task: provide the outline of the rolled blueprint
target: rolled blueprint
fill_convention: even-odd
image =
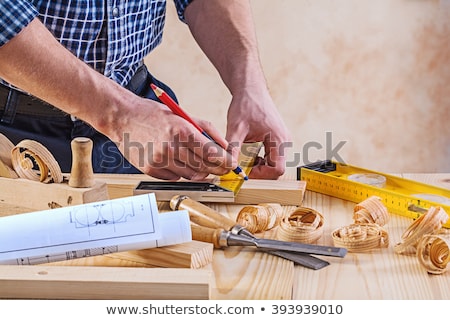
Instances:
[[[112,253],[122,251],[135,250],[158,247],[192,241],[188,211],[176,211],[159,214],[155,197],[153,193],[60,208],[15,215],[0,218],[0,264],[14,264],[21,265],[38,264]]]

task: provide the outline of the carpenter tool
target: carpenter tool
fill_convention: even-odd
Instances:
[[[262,238],[250,237],[233,233],[229,231],[225,231],[221,228],[215,229],[200,226],[201,230],[194,230],[202,238],[201,231],[206,235],[203,236],[205,240],[195,239],[201,241],[211,242],[218,247],[241,246],[252,246],[268,250],[277,250],[307,254],[311,254],[338,257],[344,257],[347,251],[345,248],[307,244],[295,242],[282,241]],[[191,229],[198,227],[195,225],[191,225]]]
[[[244,227],[238,224],[209,207],[189,198],[183,195],[179,195],[172,198],[170,202],[170,206],[172,210],[176,210],[183,209],[188,211],[191,222],[204,227],[212,229],[206,230],[202,233],[210,234],[211,230],[218,229],[226,230],[231,235],[239,236],[239,240],[244,240],[240,245],[244,245],[243,242],[247,245],[256,246],[260,249],[272,254],[288,259],[295,262],[300,265],[314,269],[319,269],[329,264],[327,261],[314,257],[308,255],[308,250],[316,249],[316,251],[325,255],[335,255],[343,257],[347,251],[341,248],[306,245],[293,242],[295,248],[289,245],[293,243],[265,239],[258,239],[249,231]],[[228,245],[232,243],[229,235],[230,242]],[[213,239],[210,235],[209,240]],[[303,245],[303,251],[300,249]]]
[[[197,201],[208,202],[227,202],[232,203],[236,200],[232,191],[210,182],[184,181],[141,181],[133,191],[134,195],[149,193],[155,193],[156,197],[159,201],[169,201],[176,195],[182,193]]]
[[[205,202],[210,202],[231,203],[236,201],[236,197],[245,180],[237,176],[232,171],[212,181],[199,182],[195,181],[140,181],[133,191],[134,195],[149,193],[154,193],[159,201],[170,201],[171,198],[179,194],[184,194],[195,200]],[[238,159],[240,166],[245,173],[249,175],[255,160],[261,149],[262,143],[258,142],[256,143],[244,143],[241,147],[241,151]]]
[[[296,264],[312,269],[317,270],[329,265],[329,262],[310,255],[306,253],[284,251],[276,249],[262,247],[258,243],[262,240],[267,240],[265,239],[259,239],[242,235],[235,235],[230,232],[220,228],[215,229],[201,226],[195,224],[191,224],[192,238],[194,240],[212,243],[215,248],[222,248],[234,246],[254,246],[264,252],[292,261]]]
[[[414,219],[418,218],[432,206],[441,206],[450,216],[450,190],[407,179],[383,173],[358,167],[329,160],[325,160],[302,166],[297,168],[297,180],[303,180],[307,182],[305,189],[353,202],[358,203],[366,199],[371,196],[376,196],[382,199],[383,204],[386,206],[389,212]],[[443,227],[450,228],[450,222],[449,220]]]

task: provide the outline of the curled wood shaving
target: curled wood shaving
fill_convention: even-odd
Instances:
[[[390,216],[386,206],[382,202],[380,197],[372,196],[361,202],[354,207],[354,212],[353,217],[354,223],[374,223],[380,226],[383,226],[389,222]]]
[[[375,196],[372,196],[357,204],[354,208],[353,218],[354,222],[353,224],[339,228],[333,231],[332,236],[335,245],[346,248],[350,251],[355,252],[362,252],[380,248],[385,248],[389,246],[389,237],[387,232],[382,227],[389,221],[390,217],[388,210],[379,197]]]
[[[52,182],[61,183],[63,180],[63,176],[60,168],[57,162],[50,152],[43,145],[36,141],[28,140],[22,140],[11,150],[12,161],[13,167],[19,177],[46,183]]]
[[[0,160],[6,165],[10,167],[12,167],[11,155],[11,151],[14,147],[14,145],[7,137],[0,133]]]
[[[320,213],[313,209],[304,207],[300,207],[291,213],[290,215],[283,218],[277,230],[277,239],[284,241],[290,241],[306,243],[312,243],[316,241],[321,237],[323,233],[324,217]]]
[[[7,137],[0,133],[0,175],[1,177],[12,178],[18,178],[18,177],[12,166],[11,153],[11,151],[14,147],[14,145]]]
[[[448,220],[448,215],[442,207],[430,207],[427,212],[422,215],[410,225],[406,231],[403,234],[399,243],[394,246],[395,252],[401,254],[415,254],[417,251],[417,245],[423,236],[431,234],[436,234],[441,229],[443,224]]]
[[[441,274],[447,271],[450,267],[449,263],[450,261],[450,234],[446,233],[438,233],[440,234],[428,235],[424,235],[419,242],[417,246],[417,256],[420,264],[428,273],[433,274]]]
[[[389,238],[387,232],[379,225],[372,223],[360,223],[356,224],[353,224],[336,229],[332,232],[332,236],[335,246],[347,248],[349,252],[362,252],[374,249],[388,247],[389,243]]]
[[[260,203],[262,204],[244,206],[239,212],[236,219],[237,223],[245,227],[252,233],[257,233],[269,230],[273,228],[279,224],[283,215],[283,213],[281,205],[277,203]]]

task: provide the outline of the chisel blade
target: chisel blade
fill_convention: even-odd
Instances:
[[[228,234],[227,242],[229,246],[250,245],[256,246],[258,248],[268,250],[278,250],[302,253],[338,257],[343,257],[347,254],[347,249],[338,247],[330,246],[325,246],[284,241],[268,239],[258,238],[253,238],[236,235],[232,234]]]
[[[303,266],[310,269],[317,270],[321,269],[329,265],[329,262],[307,254],[290,252],[289,251],[271,250],[261,250],[267,253],[292,261],[294,264]]]

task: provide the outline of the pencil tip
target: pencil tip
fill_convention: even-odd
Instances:
[[[241,171],[239,173],[240,176],[246,181],[249,179],[247,175],[246,175],[244,171],[243,172],[241,168]]]

